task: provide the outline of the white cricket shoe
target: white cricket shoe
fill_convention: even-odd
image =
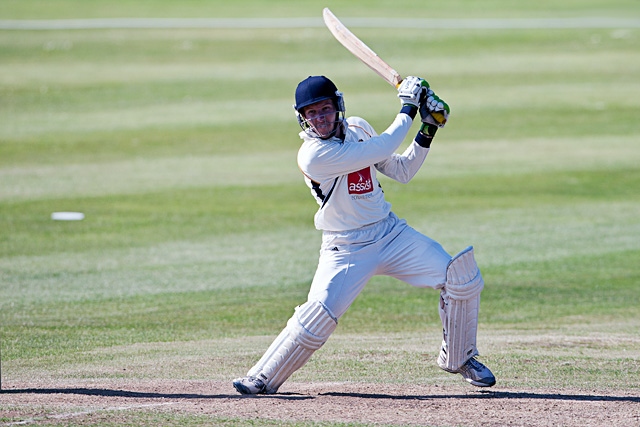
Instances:
[[[242,394],[261,394],[266,393],[266,385],[263,380],[256,377],[250,376],[238,378],[233,381],[233,385],[238,392]]]
[[[492,373],[489,368],[474,358],[470,358],[462,367],[455,371],[446,371],[453,373],[460,373],[466,381],[475,386],[480,387],[490,387],[495,385],[496,381],[495,377]]]

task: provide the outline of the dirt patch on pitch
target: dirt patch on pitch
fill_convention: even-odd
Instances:
[[[581,426],[640,426],[640,397],[629,392],[588,392],[565,390],[516,389],[493,388],[489,391],[477,389],[464,384],[453,386],[417,386],[409,389],[405,386],[345,383],[287,383],[277,395],[239,396],[228,382],[154,381],[129,382],[97,382],[53,384],[4,384],[0,400],[2,411],[0,425],[46,424],[63,420],[74,425],[90,425],[106,415],[111,422],[121,419],[126,422],[128,412],[167,412],[186,415],[190,414],[220,418],[259,419],[289,421],[321,421],[402,426]]]

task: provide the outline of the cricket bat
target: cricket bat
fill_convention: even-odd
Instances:
[[[326,25],[333,35],[343,46],[386,81],[397,89],[402,81],[400,74],[383,60],[371,49],[348,29],[341,22],[328,8],[324,8],[323,13],[323,18]]]

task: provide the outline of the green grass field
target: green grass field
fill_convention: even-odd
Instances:
[[[489,18],[511,19],[590,18],[640,19],[640,4],[630,0],[509,2],[505,0],[436,2],[274,2],[132,1],[104,2],[3,0],[0,20],[143,17],[226,18],[315,18],[319,25],[299,28],[0,30],[0,337],[3,389],[37,380],[146,379],[229,380],[246,372],[284,325],[295,305],[303,303],[315,268],[320,238],[311,221],[316,208],[297,168],[298,127],[291,107],[295,85],[310,74],[326,74],[344,91],[348,115],[363,116],[382,132],[399,110],[395,90],[345,51],[320,24],[321,7],[328,6],[340,17],[458,19]],[[429,29],[351,28],[403,75],[423,75],[452,107],[450,123],[439,133],[425,166],[408,186],[384,180],[385,191],[397,214],[454,253],[472,244],[485,278],[479,333],[481,359],[493,368],[501,387],[640,391],[640,119],[640,28]],[[437,355],[440,325],[436,291],[419,290],[389,278],[376,277],[343,318],[331,341],[291,381],[354,381],[390,383],[452,383],[459,380],[441,374],[431,359]],[[51,221],[52,211],[82,211],[86,217],[80,222]],[[198,425],[223,419],[184,420],[177,413],[170,422]],[[152,425],[160,422],[134,412],[132,422]],[[19,415],[0,416],[0,422],[20,421]],[[0,400],[0,411],[16,410]],[[238,420],[224,425],[255,425]]]

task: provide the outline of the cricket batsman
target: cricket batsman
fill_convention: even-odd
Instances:
[[[311,76],[298,84],[295,93],[295,112],[302,131],[299,135],[303,142],[298,153],[297,160],[305,181],[319,207],[314,218],[315,227],[323,233],[318,265],[305,303],[297,307],[285,327],[257,363],[244,376],[233,381],[234,388],[241,394],[275,394],[282,384],[308,361],[312,354],[324,344],[336,328],[339,320],[374,275],[388,275],[419,288],[432,288],[440,291],[439,312],[443,329],[443,340],[436,364],[445,371],[460,375],[473,386],[490,387],[497,382],[491,371],[475,357],[479,355],[476,345],[479,305],[484,282],[474,258],[473,248],[469,247],[452,257],[439,243],[415,230],[393,213],[377,177],[378,172],[402,183],[410,182],[425,160],[437,130],[445,126],[450,112],[449,105],[437,96],[424,79],[412,76],[406,78],[397,89],[402,108],[389,127],[378,135],[369,123],[360,117],[345,118],[345,106],[343,96],[332,81],[323,76]],[[395,153],[406,137],[418,112],[422,122],[420,129],[412,142],[402,154]]]

